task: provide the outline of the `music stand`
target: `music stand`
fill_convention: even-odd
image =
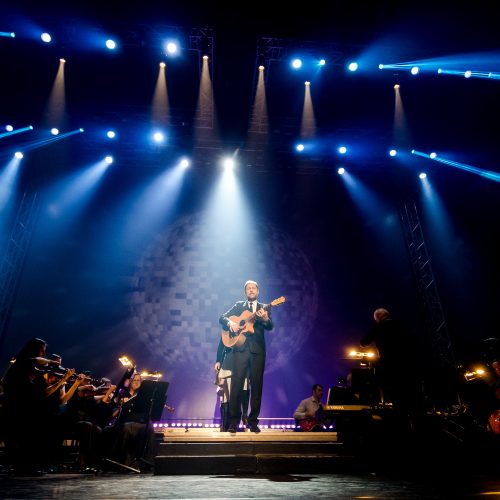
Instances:
[[[144,380],[139,388],[134,405],[133,414],[143,414],[148,417],[148,421],[160,420],[166,400],[166,395],[169,384],[169,382],[156,381],[150,380]]]
[[[154,465],[144,458],[148,447],[150,424],[152,421],[160,419],[165,406],[167,390],[170,382],[162,381],[146,380],[142,382],[137,394],[137,398],[134,404],[133,414],[137,415],[137,421],[143,422],[146,426],[141,453],[134,459],[132,463],[140,461],[152,467]]]

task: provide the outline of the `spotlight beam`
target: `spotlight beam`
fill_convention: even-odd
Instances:
[[[481,169],[476,167],[461,163],[450,160],[445,159],[441,157],[437,156],[435,158],[431,158],[431,156],[425,153],[413,150],[413,154],[438,162],[455,167],[460,169],[483,177],[493,181],[500,182],[500,173],[488,170]]]
[[[38,141],[36,141],[22,147],[22,151],[28,151],[46,146],[56,141],[58,141],[83,132],[83,129],[80,128],[60,135]]]
[[[30,126],[17,129],[9,132],[1,133],[0,135],[0,139],[13,135],[33,130],[33,126],[30,125]]]

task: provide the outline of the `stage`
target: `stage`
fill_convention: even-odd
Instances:
[[[500,490],[497,465],[488,467],[482,462],[471,463],[471,457],[465,457],[449,444],[445,446],[433,435],[419,436],[420,446],[417,454],[415,440],[409,443],[407,437],[389,440],[370,450],[348,449],[336,432],[305,433],[289,431],[264,430],[259,434],[240,432],[234,435],[213,429],[178,429],[155,433],[158,449],[153,470],[136,473],[125,470],[105,470],[90,474],[47,474],[41,477],[16,477],[2,473],[2,497],[7,498],[63,498],[67,500],[93,499],[216,498],[319,498],[352,499],[358,498],[409,499],[473,498],[483,495],[498,497]]]

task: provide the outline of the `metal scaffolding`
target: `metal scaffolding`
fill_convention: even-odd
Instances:
[[[27,193],[25,192],[20,202],[14,223],[13,228],[6,244],[4,254],[0,263],[0,350],[1,350],[7,330],[26,257],[30,243],[37,216],[39,203],[37,193]]]
[[[436,393],[435,397],[450,404],[459,404],[459,397],[454,384],[450,383],[456,374],[457,366],[444,314],[426,245],[416,206],[414,202],[409,203],[403,202],[400,212],[401,220],[412,267],[428,334],[432,349],[433,373],[433,380],[432,384]]]

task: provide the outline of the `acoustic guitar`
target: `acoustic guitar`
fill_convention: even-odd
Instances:
[[[229,348],[242,346],[246,340],[246,335],[254,333],[254,325],[256,318],[256,311],[255,314],[245,309],[240,316],[230,316],[229,319],[239,325],[238,331],[234,332],[228,330],[222,329],[221,334],[223,344]],[[281,304],[285,302],[285,297],[281,297],[274,300],[270,303],[264,305],[261,309],[269,310],[270,308]]]

